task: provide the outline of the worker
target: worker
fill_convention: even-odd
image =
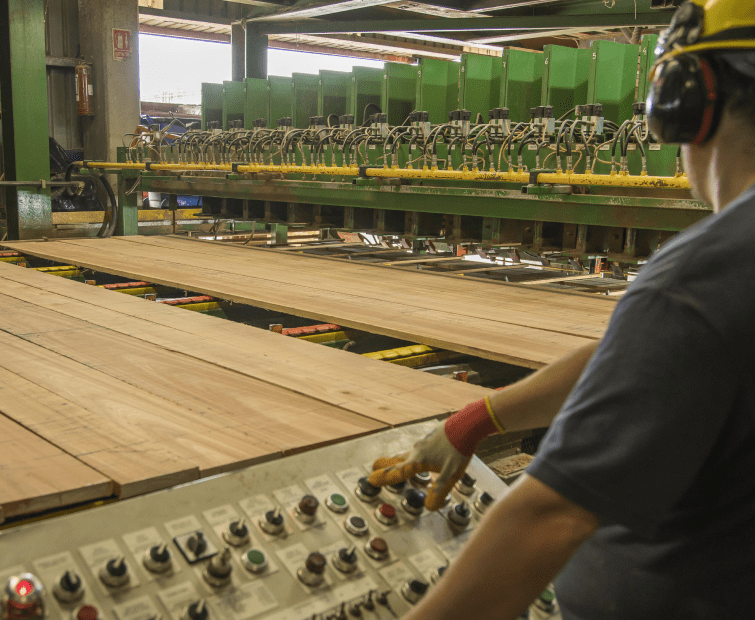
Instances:
[[[406,616],[407,620],[503,620],[516,618],[552,581],[565,620],[620,620],[753,618],[755,578],[755,0],[699,0],[681,5],[661,38],[648,101],[649,126],[659,140],[682,144],[683,160],[695,196],[712,207],[715,213],[676,236],[650,259],[616,307],[603,339],[452,415],[405,455],[377,460],[369,482],[377,485],[392,484],[423,470],[441,472],[425,503],[430,510],[438,509],[468,463],[478,442],[490,433],[551,426],[528,470],[487,513],[438,585]]]

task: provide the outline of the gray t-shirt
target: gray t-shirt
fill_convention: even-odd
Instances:
[[[546,435],[528,473],[601,518],[601,528],[578,551],[556,580],[556,590],[566,620],[714,619],[755,617],[755,340],[755,186],[720,213],[706,219],[672,239],[646,266],[617,306],[604,339]]]

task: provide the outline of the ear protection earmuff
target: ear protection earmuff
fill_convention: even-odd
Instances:
[[[718,88],[718,82],[715,66],[707,59],[694,54],[681,54],[660,62],[650,87],[646,105],[649,127],[653,133],[660,141],[668,143],[703,144],[715,134],[720,120],[723,106]]]

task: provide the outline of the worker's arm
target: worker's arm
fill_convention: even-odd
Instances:
[[[492,396],[469,405],[447,419],[444,425],[440,425],[425,438],[416,444],[410,452],[378,460],[373,464],[374,471],[369,480],[372,485],[396,484],[423,470],[441,473],[428,493],[425,504],[429,510],[436,510],[442,506],[450,489],[462,475],[480,440],[497,431],[514,431],[549,426],[578,380],[600,341],[596,341],[553,363],[521,381]]]
[[[600,341],[595,341],[543,368],[492,396],[489,400],[494,413],[501,427],[507,431],[518,431],[549,426],[578,380]]]
[[[479,526],[459,557],[450,566],[439,583],[405,620],[514,620],[540,594],[565,565],[581,544],[593,534],[599,525],[598,518],[536,479],[525,474],[505,497],[496,504]]]

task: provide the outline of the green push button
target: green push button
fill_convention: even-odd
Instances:
[[[256,549],[252,549],[242,556],[242,563],[246,569],[253,573],[262,573],[267,567],[267,559],[265,555],[261,550]]]
[[[264,564],[266,560],[264,555],[261,551],[257,550],[252,550],[247,553],[247,558],[249,562],[253,564],[258,565]]]
[[[552,604],[556,598],[554,594],[551,590],[547,589],[542,592],[539,598],[543,603],[548,604]]]
[[[339,513],[345,513],[348,509],[348,500],[342,495],[338,493],[333,493],[327,498],[326,502],[326,506],[332,511]]]

